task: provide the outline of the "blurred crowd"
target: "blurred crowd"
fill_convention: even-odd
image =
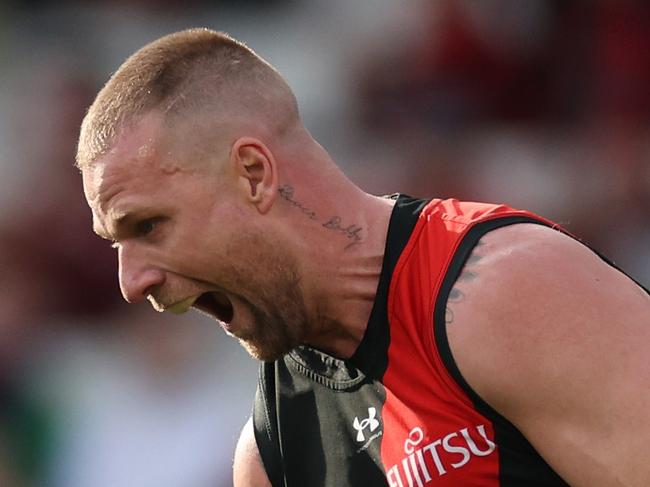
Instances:
[[[373,194],[400,192],[423,197],[447,197],[507,203],[555,219],[648,287],[650,280],[650,3],[640,0],[336,0],[218,0],[62,1],[30,0],[0,3],[0,366],[0,487],[202,487],[231,485],[231,460],[238,432],[250,413],[257,365],[210,321],[192,315],[172,318],[120,303],[113,250],[91,233],[91,219],[73,163],[79,122],[97,90],[128,54],[162,34],[192,26],[204,26],[232,33],[279,67],[296,92],[305,123],[356,183]]]

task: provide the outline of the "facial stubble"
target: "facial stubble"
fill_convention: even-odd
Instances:
[[[273,284],[269,284],[257,297],[258,305],[253,304],[250,300],[242,298],[248,306],[253,319],[251,325],[237,337],[242,345],[252,357],[262,361],[275,361],[303,342],[307,327],[307,313],[297,274],[293,270],[283,269],[282,275],[274,275]]]

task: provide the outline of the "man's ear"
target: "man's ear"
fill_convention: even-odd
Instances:
[[[239,179],[240,187],[244,192],[244,196],[257,207],[260,213],[266,213],[272,206],[277,193],[277,169],[276,162],[270,150],[260,140],[249,137],[243,137],[236,140],[232,147],[230,157]]]

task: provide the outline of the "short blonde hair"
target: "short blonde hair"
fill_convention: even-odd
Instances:
[[[252,50],[226,33],[197,28],[185,30],[165,36],[145,46],[129,57],[112,76],[97,96],[82,122],[76,160],[77,167],[84,169],[109,150],[122,126],[153,109],[161,110],[167,116],[187,116],[190,111],[210,110],[216,117],[222,109],[235,106],[238,113],[247,111],[257,118],[262,112],[276,130],[283,130],[299,119],[296,99],[288,85],[275,69]]]

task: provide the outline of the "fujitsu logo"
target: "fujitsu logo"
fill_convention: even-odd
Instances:
[[[358,417],[354,417],[353,426],[357,431],[356,442],[364,442],[365,440],[364,430],[368,427],[371,433],[375,431],[379,426],[379,422],[376,418],[376,407],[368,407],[368,417],[360,421]]]
[[[483,457],[488,456],[496,450],[496,444],[488,437],[484,425],[477,425],[470,435],[470,428],[464,428],[450,433],[443,437],[425,441],[425,435],[422,429],[418,427],[412,428],[404,442],[404,451],[405,457],[386,471],[386,476],[390,487],[422,487],[431,482],[435,482],[435,478],[446,475],[450,469],[458,469],[463,467],[475,457]],[[479,436],[482,440],[482,446],[477,441]]]

